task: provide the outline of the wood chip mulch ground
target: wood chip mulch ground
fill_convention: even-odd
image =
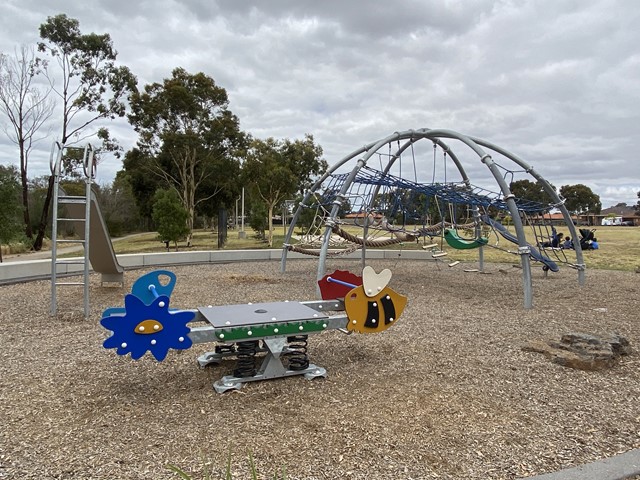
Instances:
[[[0,479],[178,479],[166,466],[176,465],[200,480],[210,468],[214,478],[223,478],[229,455],[234,478],[250,478],[247,456],[252,453],[260,478],[270,478],[284,466],[287,479],[514,479],[570,467],[640,447],[640,382],[638,298],[640,276],[632,272],[587,271],[587,285],[579,287],[575,270],[566,269],[545,278],[540,268],[534,268],[534,310],[523,310],[521,269],[491,263],[486,274],[462,272],[472,266],[403,261],[370,261],[374,269],[392,268],[391,287],[410,298],[403,316],[394,327],[378,335],[344,335],[334,330],[309,338],[310,361],[328,369],[328,378],[309,381],[300,377],[252,383],[236,392],[215,394],[211,383],[233,370],[233,361],[208,369],[197,368],[196,357],[213,347],[200,344],[185,352],[171,352],[161,364],[148,355],[136,362],[101,347],[108,333],[98,323],[105,307],[120,306],[134,279],[150,270],[127,271],[125,288],[100,287],[98,274],[91,277],[91,319],[82,318],[80,288],[61,291],[58,316],[49,317],[50,282],[42,281],[0,287]],[[194,308],[198,306],[286,300],[312,300],[315,293],[316,261],[289,261],[287,274],[280,274],[277,262],[174,267],[178,282],[171,300],[172,307]],[[609,370],[593,372],[575,370],[553,364],[542,355],[521,350],[531,340],[557,339],[569,332],[596,334],[618,333],[628,338],[634,351]],[[358,272],[358,263],[331,261],[328,270],[339,268]]]

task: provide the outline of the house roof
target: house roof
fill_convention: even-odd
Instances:
[[[556,212],[558,213],[547,213],[543,215],[543,218],[551,220],[563,220],[564,218],[563,214],[560,212]],[[571,218],[575,218],[575,215],[571,215],[570,214]]]
[[[378,212],[352,212],[345,215],[344,214],[344,218],[350,219],[355,218],[364,218],[365,216],[369,216],[378,219],[380,219],[384,217],[384,215]]]

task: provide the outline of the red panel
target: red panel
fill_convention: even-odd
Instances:
[[[322,299],[327,300],[340,298],[344,298],[347,293],[355,287],[352,286],[347,286],[332,282],[327,281],[328,277],[348,283],[355,286],[359,286],[362,285],[362,278],[348,271],[336,270],[336,271],[323,277],[318,283],[321,293]]]

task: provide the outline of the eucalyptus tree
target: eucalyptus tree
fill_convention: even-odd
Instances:
[[[29,204],[28,162],[30,153],[34,144],[43,137],[39,132],[45,123],[53,113],[55,102],[49,95],[51,90],[37,85],[36,77],[45,71],[47,65],[36,57],[34,48],[24,45],[15,50],[14,57],[0,53],[0,111],[8,121],[2,125],[6,137],[18,147],[22,208],[22,215],[26,237],[32,240],[33,234],[31,224]]]
[[[243,142],[238,119],[228,108],[229,102],[226,90],[217,84],[214,79],[203,73],[190,74],[182,68],[175,68],[170,78],[145,86],[143,91],[132,96],[129,120],[139,135],[137,146],[138,153],[129,156],[129,162],[125,162],[125,168],[133,173],[140,166],[160,180],[162,185],[175,191],[188,214],[187,221],[188,231],[187,244],[190,246],[196,207],[221,195],[228,199],[230,190],[236,185],[239,171],[239,161],[237,153]]]
[[[153,198],[156,190],[166,187],[158,176],[151,173],[154,167],[155,160],[144,154],[137,148],[133,148],[126,152],[123,159],[123,170],[117,173],[130,185],[137,209],[144,224],[145,229],[152,229]]]
[[[269,246],[273,246],[273,211],[287,199],[291,199],[310,186],[313,179],[325,172],[328,166],[326,162],[322,157],[322,148],[314,143],[313,135],[306,134],[304,140],[292,141],[288,139],[282,141],[271,138],[264,140],[254,139],[250,142],[243,168],[243,172],[247,183],[251,186],[253,194],[263,201],[267,211],[268,229],[267,239]]]
[[[514,181],[509,184],[510,191],[518,198],[537,202],[544,204],[548,204],[552,202],[550,195],[545,191],[541,184],[524,179],[520,180]]]
[[[63,146],[77,143],[97,133],[105,148],[114,148],[114,143],[105,127],[98,129],[90,128],[100,121],[114,119],[126,115],[128,96],[137,90],[137,80],[128,67],[116,65],[117,54],[109,34],[82,33],[78,21],[64,14],[48,17],[46,22],[40,25],[39,32],[42,41],[38,43],[38,50],[49,55],[58,65],[58,74],[48,71],[52,88],[61,106],[60,131],[59,140]],[[41,249],[46,227],[53,190],[53,177],[50,177],[46,199],[39,226],[39,230],[33,246],[35,250]]]
[[[560,194],[565,200],[565,207],[571,212],[577,214],[582,214],[587,213],[598,214],[602,211],[602,206],[599,195],[595,194],[588,186],[581,184],[577,184],[575,185],[565,185],[560,188]]]

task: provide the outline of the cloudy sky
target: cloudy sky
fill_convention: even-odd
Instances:
[[[139,87],[168,78],[178,65],[193,73],[203,71],[229,92],[231,110],[240,118],[241,128],[257,137],[300,138],[311,132],[331,165],[358,148],[397,131],[424,128],[447,128],[487,140],[519,155],[556,186],[583,182],[601,197],[604,208],[620,202],[635,204],[640,186],[640,4],[635,0],[401,0],[393,1],[335,0],[153,0],[102,0],[67,1],[4,0],[0,6],[0,51],[11,54],[17,45],[37,42],[39,26],[48,16],[64,13],[79,20],[82,32],[109,33],[119,54],[119,63],[129,66],[139,79]],[[42,142],[31,163],[30,175],[47,173],[46,158],[52,138]],[[135,144],[136,135],[124,120],[110,124],[115,135],[127,149]],[[99,166],[99,181],[109,181],[122,165],[113,157]],[[16,150],[5,138],[0,138],[0,163],[12,163]]]

